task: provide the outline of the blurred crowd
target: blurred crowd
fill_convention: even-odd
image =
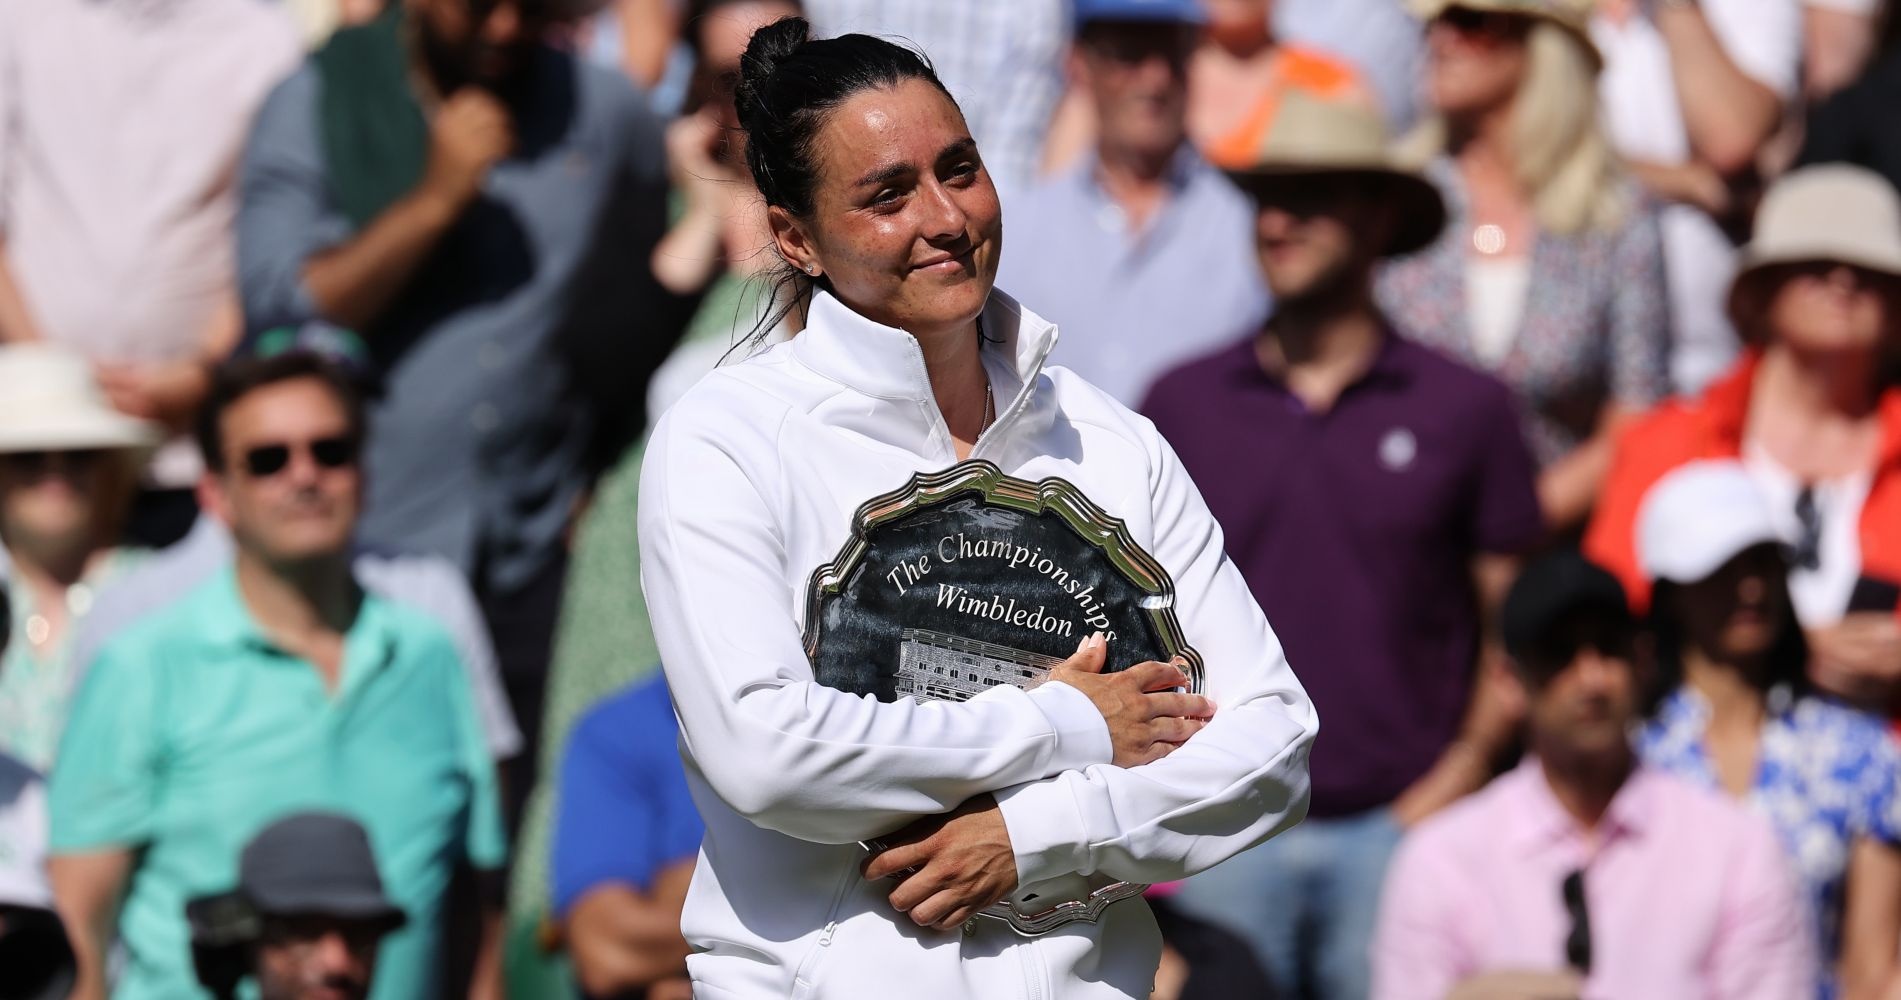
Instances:
[[[960,104],[1011,222],[997,286],[1062,329],[1053,357],[1156,423],[1194,477],[1323,721],[1303,824],[1205,874],[1149,892],[1166,942],[1157,999],[1901,998],[1901,408],[1901,16],[1876,0],[12,0],[0,6],[0,998],[688,998],[680,913],[702,837],[639,584],[635,508],[645,429],[705,372],[799,333],[732,101],[750,32],[781,17],[902,39],[924,51]]]

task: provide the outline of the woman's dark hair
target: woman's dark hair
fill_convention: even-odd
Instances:
[[[1654,647],[1656,669],[1653,688],[1646,704],[1646,715],[1653,714],[1684,682],[1683,653],[1688,638],[1677,611],[1683,586],[1666,580],[1657,580],[1653,586],[1649,616],[1649,629]],[[1786,571],[1771,575],[1770,586],[1783,587],[1784,622],[1765,659],[1767,669],[1762,676],[1748,678],[1765,693],[1779,686],[1787,686],[1794,695],[1800,696],[1810,690],[1807,672],[1809,651],[1803,629],[1786,594]]]
[[[927,59],[915,50],[866,34],[848,34],[829,39],[812,39],[809,21],[789,16],[755,31],[743,56],[736,96],[737,117],[746,136],[746,161],[757,188],[768,206],[777,206],[797,217],[811,213],[817,181],[816,141],[832,111],[862,90],[892,88],[907,80],[924,80],[955,103]],[[788,264],[779,270],[773,288],[775,306],[761,321],[750,340],[756,340],[808,300],[814,288],[830,288],[826,277],[811,278]]]

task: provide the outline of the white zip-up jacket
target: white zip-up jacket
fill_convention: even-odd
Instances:
[[[697,998],[903,1000],[1147,998],[1160,953],[1159,932],[1144,902],[1114,903],[1098,923],[1072,923],[1036,939],[1021,938],[1000,921],[979,920],[963,933],[921,929],[887,902],[895,883],[865,881],[859,843],[988,792],[997,795],[1023,883],[1098,872],[1141,883],[1182,879],[1259,843],[1305,815],[1316,715],[1248,587],[1224,553],[1221,532],[1176,456],[1150,423],[1063,368],[1043,368],[1057,330],[999,292],[986,307],[983,358],[1000,409],[971,452],[1026,480],[1061,476],[1118,518],[1173,577],[1183,632],[1206,660],[1205,690],[1219,706],[1213,721],[1163,760],[1135,768],[1114,767],[1106,722],[1080,690],[1057,682],[1027,692],[1001,686],[963,703],[882,702],[816,684],[801,641],[805,591],[813,570],[836,556],[863,501],[956,462],[952,440],[933,399],[920,346],[907,333],[871,322],[821,292],[797,338],[707,376],[658,422],[645,460],[639,509],[644,591],[681,726],[689,783],[707,829],[682,921]]]

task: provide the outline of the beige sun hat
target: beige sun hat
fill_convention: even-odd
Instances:
[[[1246,162],[1234,160],[1221,164],[1236,184],[1251,193],[1270,188],[1278,180],[1318,176],[1348,176],[1362,179],[1370,186],[1384,187],[1400,205],[1399,224],[1387,254],[1406,254],[1430,245],[1443,229],[1447,212],[1437,187],[1419,173],[1399,163],[1393,156],[1384,122],[1377,111],[1350,97],[1325,97],[1299,90],[1289,90],[1255,142],[1253,156]]]
[[[1757,211],[1752,239],[1739,253],[1738,269],[1728,294],[1728,310],[1740,330],[1752,326],[1751,317],[1763,304],[1751,298],[1766,273],[1779,266],[1824,261],[1840,262],[1901,278],[1901,197],[1884,177],[1862,167],[1837,162],[1803,167],[1786,174],[1769,187]]]
[[[1590,32],[1591,15],[1595,6],[1594,0],[1410,0],[1407,6],[1418,20],[1429,22],[1454,6],[1471,10],[1508,14],[1546,21],[1566,30],[1579,40],[1599,69],[1603,66],[1602,54],[1597,48]]]
[[[0,452],[114,449],[141,449],[155,446],[164,437],[160,425],[119,413],[111,407],[83,355],[55,345],[34,343],[0,346]]]

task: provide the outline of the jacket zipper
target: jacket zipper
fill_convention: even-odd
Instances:
[[[1025,1000],[1043,1000],[1046,994],[1044,983],[1046,972],[1040,951],[1038,939],[1030,937],[1022,939],[1019,943],[1019,952],[1025,980]]]
[[[838,926],[837,915],[845,896],[855,879],[857,872],[856,866],[848,864],[838,883],[827,912],[827,921],[822,928],[814,949],[801,963],[796,971],[793,986],[793,996],[799,995],[802,986],[817,991],[816,975],[822,964],[821,955],[832,943]]]

